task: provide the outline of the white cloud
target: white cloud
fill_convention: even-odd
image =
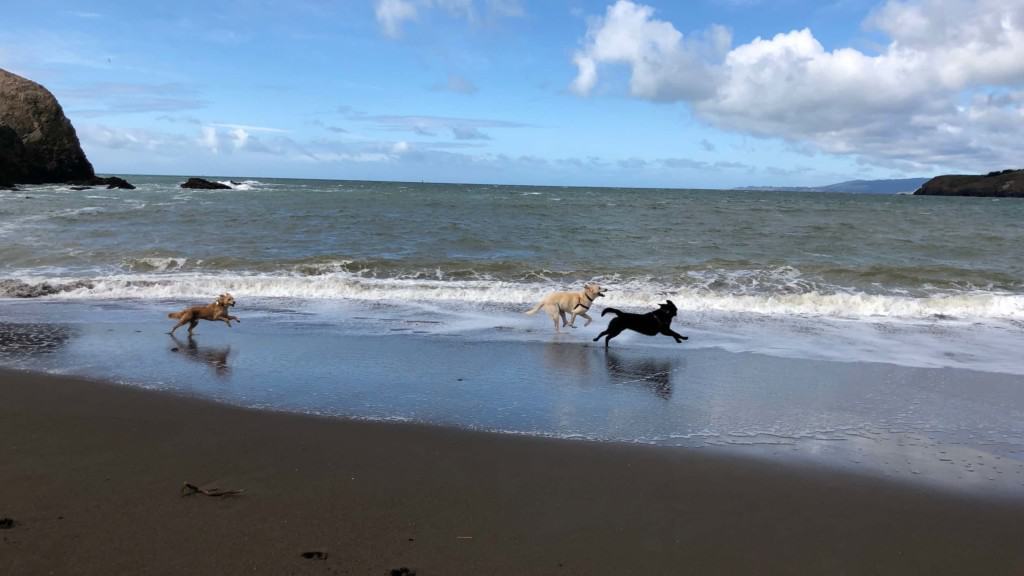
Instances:
[[[77,132],[84,146],[89,147],[100,147],[117,150],[143,150],[147,152],[163,152],[173,149],[181,149],[187,146],[187,139],[179,135],[132,128],[116,128],[101,124],[83,123],[78,127]]]
[[[240,129],[249,132],[287,133],[288,130],[270,127],[258,126],[242,124],[224,123],[212,123],[209,125],[217,127],[232,129]]]
[[[244,129],[239,127],[237,128],[233,128],[230,133],[233,138],[233,145],[236,150],[244,148],[249,138],[249,133]]]
[[[404,23],[417,20],[422,10],[441,9],[453,16],[463,18],[470,22],[476,22],[479,18],[475,0],[375,0],[375,12],[376,18],[384,33],[393,38],[400,37]],[[484,7],[487,15],[491,17],[515,17],[524,15],[521,3],[517,0],[485,0]]]
[[[395,37],[400,35],[402,23],[407,20],[413,20],[418,16],[417,3],[413,0],[377,0],[375,9],[376,19],[388,36]]]
[[[607,9],[606,16],[591,21],[584,48],[574,55],[574,62],[580,71],[572,87],[578,93],[587,94],[596,86],[598,65],[605,63],[624,63],[631,67],[630,92],[637,97],[657,100],[688,99],[704,97],[713,89],[712,68],[703,56],[728,46],[730,42],[728,31],[721,27],[713,27],[703,38],[687,39],[670,23],[653,18],[653,8],[622,0]]]
[[[519,0],[487,0],[488,9],[494,14],[501,16],[518,17],[524,15],[524,8]]]
[[[216,128],[211,126],[203,126],[201,129],[200,136],[197,140],[197,143],[202,147],[214,154],[219,154],[219,140]]]
[[[263,164],[276,161],[310,163],[338,163],[351,162],[361,164],[395,162],[432,153],[433,149],[445,146],[434,144],[426,145],[403,141],[358,141],[314,140],[301,143],[281,134],[281,130],[230,124],[203,124],[194,132],[163,132],[117,127],[88,122],[80,124],[77,131],[89,155],[107,153],[112,158],[130,158],[134,154],[142,154],[141,158],[158,158],[160,162],[196,162],[198,158],[216,156],[216,162],[229,166],[249,166],[254,162]]]
[[[654,9],[625,0],[619,0],[600,18],[592,20],[582,46],[574,58],[578,71],[571,88],[586,96],[598,86],[602,65],[625,64],[630,68],[630,93],[636,98],[687,102],[704,121],[729,130],[808,144],[828,153],[850,154],[879,163],[903,162],[915,168],[938,165],[980,169],[1019,164],[1024,145],[1004,137],[1003,132],[1024,130],[1024,109],[1017,89],[1024,86],[1024,0],[889,0],[873,13],[865,24],[888,35],[889,41],[876,55],[851,48],[826,49],[808,29],[794,30],[766,39],[760,37],[731,49],[727,31],[714,27],[696,38],[685,38],[672,23],[657,19]]]
[[[378,129],[389,131],[410,132],[420,135],[432,137],[436,136],[441,132],[450,132],[453,137],[458,140],[486,140],[491,138],[481,129],[498,128],[519,128],[527,126],[520,123],[500,120],[433,116],[403,115],[378,115],[350,114],[349,119],[353,121],[373,123]]]
[[[75,16],[79,18],[90,20],[94,20],[103,18],[102,14],[94,12],[80,11],[64,11],[64,14]]]
[[[289,138],[279,135],[288,131],[275,128],[226,123],[210,123],[200,127],[200,133],[196,143],[202,148],[214,154],[236,152],[247,152],[294,157],[310,155],[304,148]],[[269,139],[260,138],[257,133],[272,134]]]

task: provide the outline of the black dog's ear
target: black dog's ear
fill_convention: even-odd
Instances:
[[[670,300],[666,300],[666,303],[675,307],[674,303]]]

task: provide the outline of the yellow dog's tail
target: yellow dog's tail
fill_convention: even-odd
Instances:
[[[543,302],[539,303],[535,306],[535,307],[530,310],[526,311],[525,314],[530,315],[532,315],[539,311],[542,307],[543,306]]]

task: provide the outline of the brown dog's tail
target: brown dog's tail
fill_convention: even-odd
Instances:
[[[173,312],[168,314],[168,318],[173,319],[180,319],[182,312]]]

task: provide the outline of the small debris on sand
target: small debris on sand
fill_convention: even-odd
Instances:
[[[309,559],[326,560],[328,557],[328,553],[323,551],[307,551],[309,552],[304,552],[300,555],[304,558]]]
[[[198,493],[211,497],[227,497],[241,494],[245,491],[241,489],[228,489],[210,488],[210,489],[199,487],[191,483],[185,482],[181,490],[182,496],[189,496]]]

